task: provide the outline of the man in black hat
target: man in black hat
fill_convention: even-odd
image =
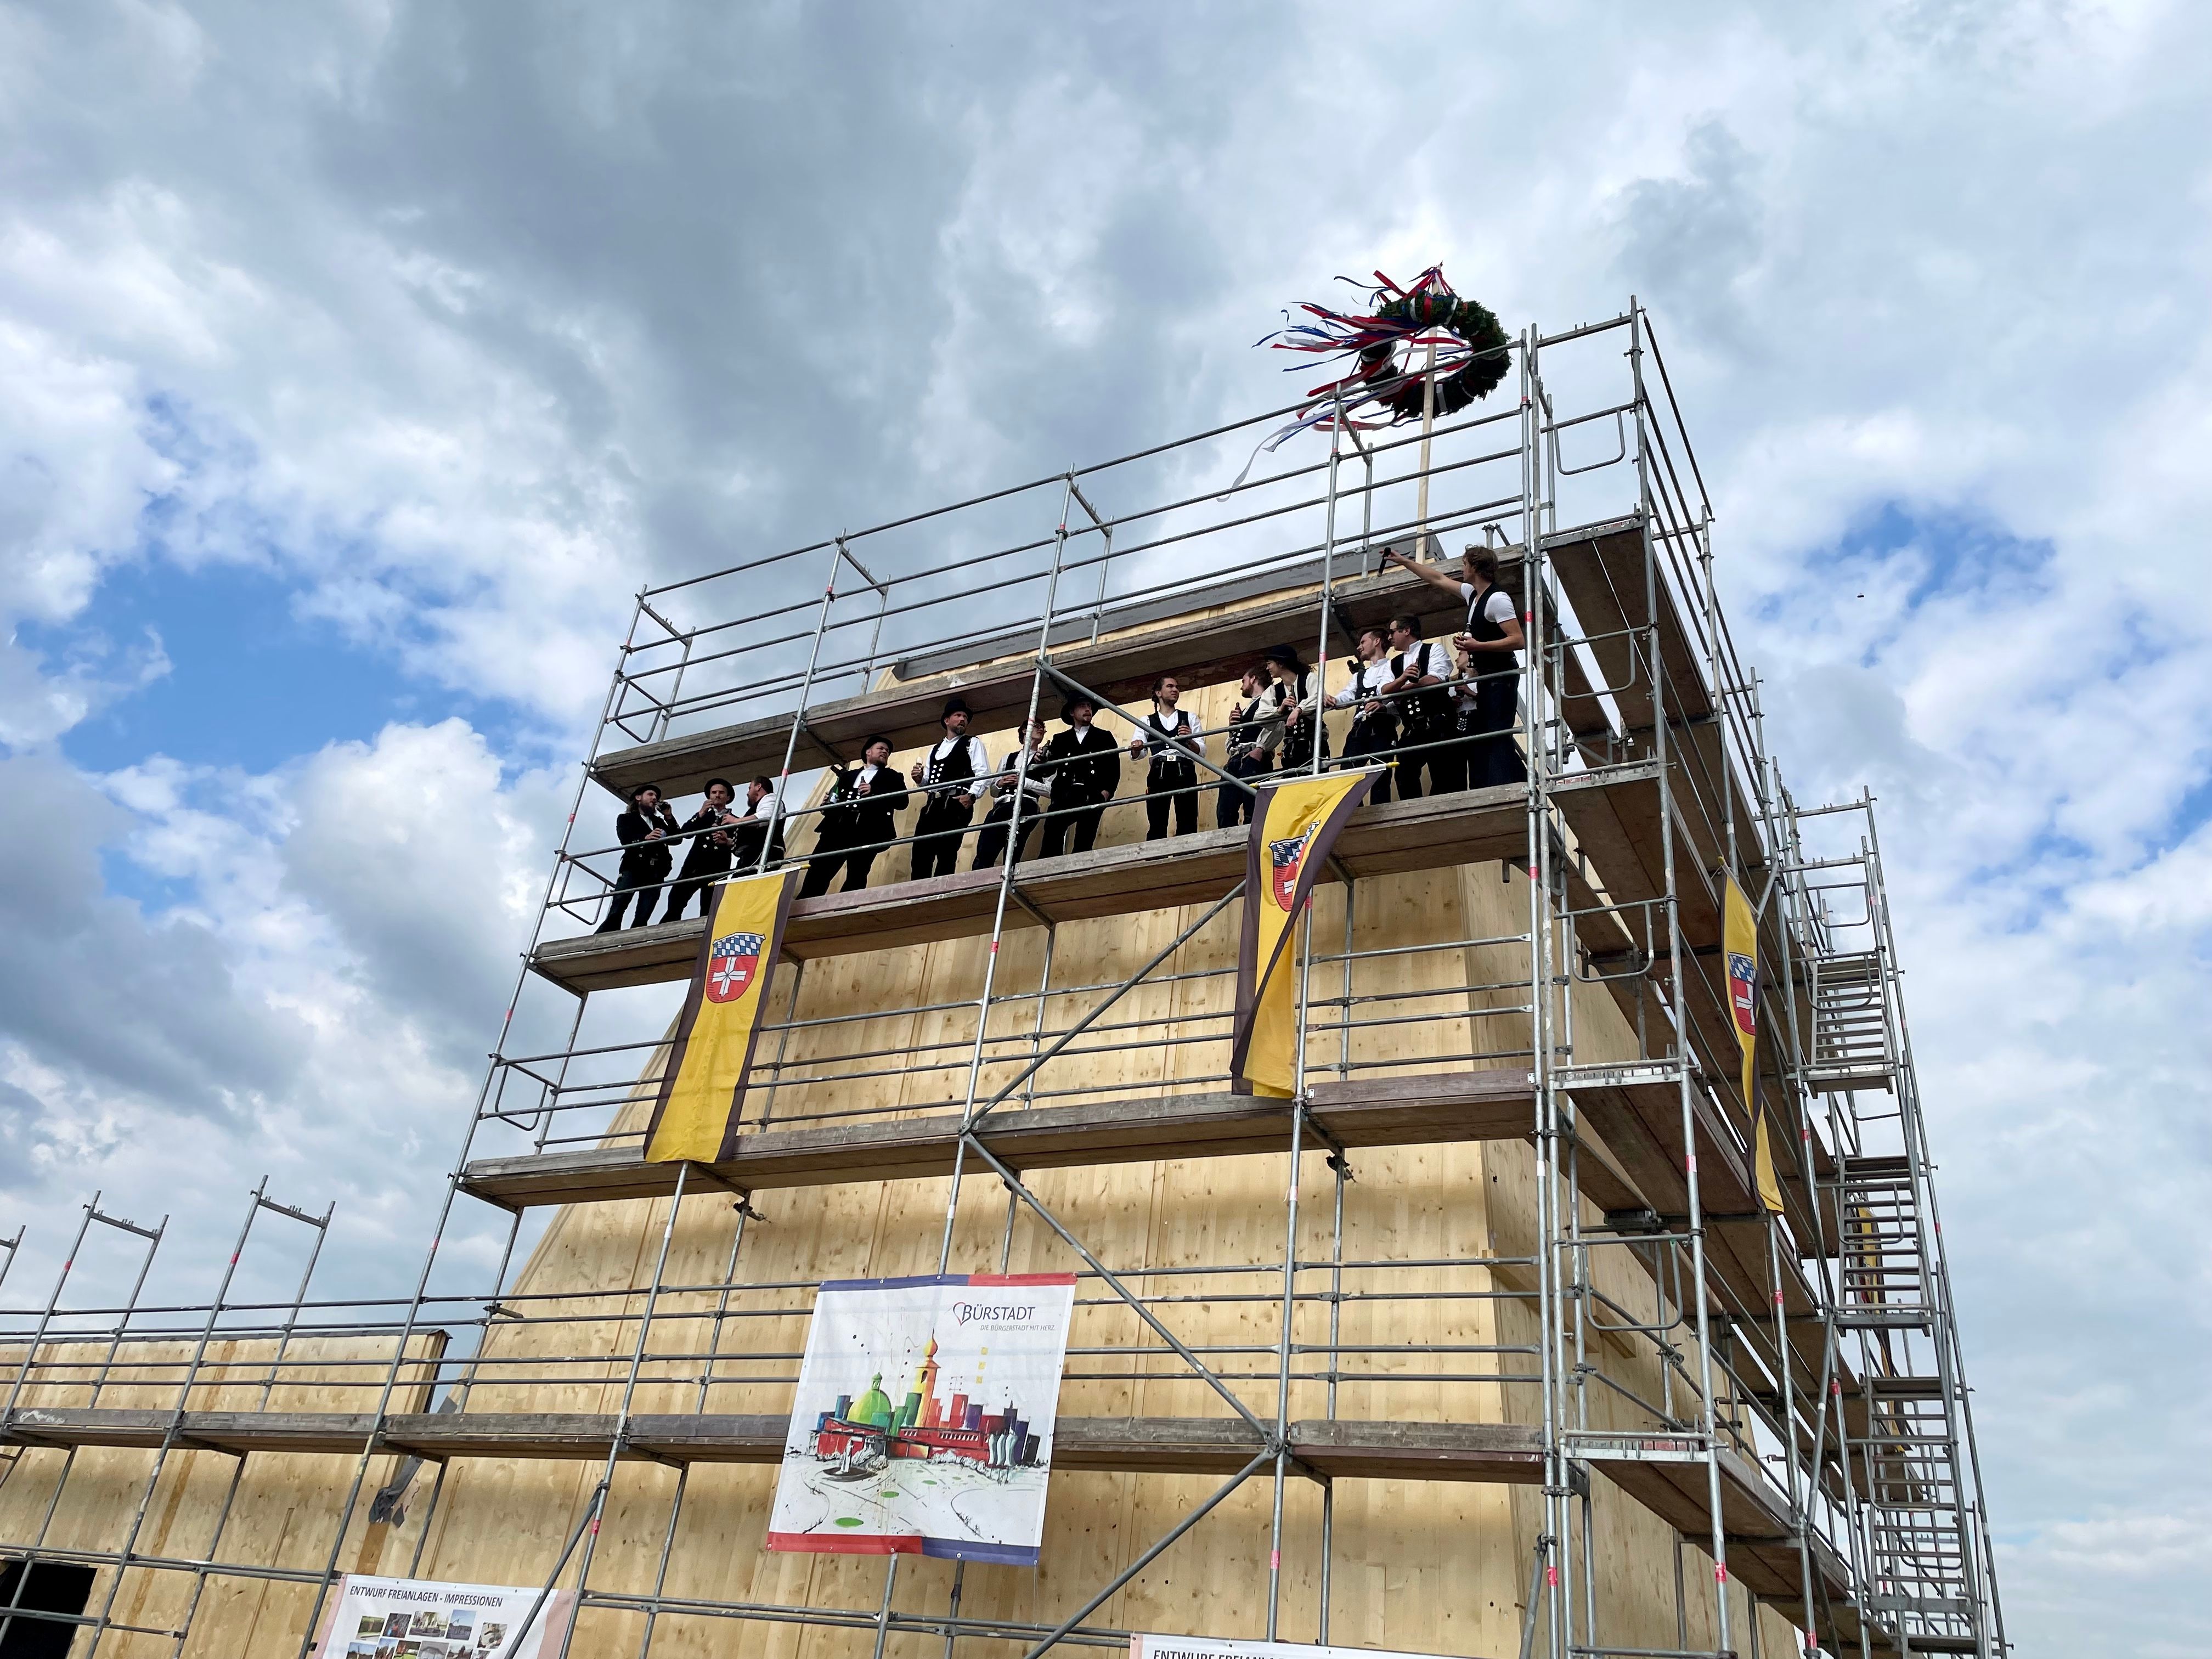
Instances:
[[[1280,771],[1293,775],[1310,769],[1317,731],[1324,760],[1330,755],[1326,726],[1319,720],[1318,698],[1311,673],[1295,647],[1286,643],[1270,647],[1262,661],[1273,683],[1267,690],[1265,712],[1270,732],[1279,732]]]
[[[947,699],[941,713],[942,738],[910,769],[911,781],[927,792],[916,822],[909,878],[918,880],[955,872],[961,836],[971,822],[974,808],[989,776],[988,753],[981,739],[968,736],[971,712],[963,699],[957,695]]]
[[[711,884],[731,871],[735,850],[731,828],[739,821],[732,810],[734,790],[727,781],[715,777],[706,783],[702,806],[683,824],[681,833],[687,837],[685,854],[677,882],[672,886],[661,919],[662,924],[680,921],[695,896],[701,896],[701,915],[710,915],[714,900],[706,892]]]
[[[876,734],[866,741],[861,763],[842,770],[832,783],[820,821],[815,850],[799,892],[801,899],[825,895],[840,868],[846,873],[841,891],[850,892],[865,887],[875,857],[896,835],[893,814],[907,799],[907,792],[888,764],[893,744],[888,737]]]
[[[630,808],[617,816],[616,832],[623,848],[608,910],[596,931],[603,933],[619,929],[634,896],[635,901],[634,926],[649,926],[657,892],[670,873],[673,860],[667,838],[679,833],[673,811],[663,803],[658,786],[642,783],[629,792]]]
[[[1121,775],[1120,749],[1109,736],[1093,726],[1097,705],[1087,694],[1072,694],[1063,704],[1061,717],[1067,728],[1052,738],[1045,750],[1045,763],[1051,786],[1049,801],[1053,814],[1045,823],[1042,837],[1041,855],[1048,859],[1061,854],[1072,824],[1077,854],[1092,850],[1106,803],[1115,794]]]

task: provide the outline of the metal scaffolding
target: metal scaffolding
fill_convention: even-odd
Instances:
[[[1513,405],[1404,429],[1340,425],[1326,454],[1221,492],[1218,481],[1285,410],[641,592],[509,1006],[412,1291],[380,1302],[308,1297],[329,1217],[253,1198],[211,1305],[141,1304],[161,1233],[86,1207],[146,1244],[130,1294],[115,1305],[68,1307],[69,1267],[42,1305],[9,1310],[0,1499],[25,1482],[41,1521],[0,1546],[13,1585],[0,1618],[80,1625],[79,1653],[194,1650],[212,1578],[296,1585],[301,1659],[332,1583],[371,1540],[410,1529],[416,1572],[454,1471],[483,1457],[560,1459],[599,1468],[543,1580],[576,1591],[586,1650],[649,1653],[671,1620],[733,1620],[827,1626],[1022,1649],[1127,1643],[1100,1615],[1114,1595],[1251,1481],[1270,1488],[1266,1630],[1208,1632],[1328,1642],[1337,1479],[1460,1479],[1534,1486],[1522,1653],[1674,1659],[1759,1650],[1759,1604],[1779,1610],[1810,1653],[2001,1655],[2007,1643],[1870,799],[1801,809],[1766,747],[1758,681],[1738,657],[1715,586],[1711,509],[1645,312],[1607,321],[1516,340]],[[911,749],[957,685],[989,730],[1018,726],[1076,692],[1133,731],[1133,697],[1164,667],[1217,685],[1265,639],[1316,641],[1316,672],[1379,616],[1458,603],[1376,558],[1460,534],[1498,550],[1524,620],[1517,738],[1526,778],[1365,809],[1299,939],[1298,1085],[1290,1103],[1230,1092],[1231,939],[1245,857],[1215,725],[1183,749],[1222,827],[1055,857],[1023,856],[1030,812],[997,868],[906,883],[890,842],[872,887],[802,902],[763,1023],[738,1156],[726,1165],[646,1164],[640,1145],[675,987],[690,975],[702,921],[595,931],[621,854],[581,823],[591,792],[765,773],[792,864],[821,812],[826,776],[876,730]],[[1216,1471],[1224,1482],[1061,1619],[1030,1623],[963,1613],[963,1566],[942,1607],[899,1606],[896,1554],[872,1606],[701,1601],[668,1589],[696,1464],[775,1462],[813,1282],[739,1275],[761,1192],[922,1176],[946,1182],[937,1271],[1033,1246],[1073,1267],[1095,1338],[1070,1346],[1066,1380],[1107,1401],[1174,1399],[1179,1415],[1062,1417],[1068,1468]],[[1163,1266],[1111,1261],[1036,1170],[1240,1153],[1288,1153],[1280,1249],[1271,1260]],[[1523,1249],[1396,1257],[1347,1248],[1346,1192],[1369,1149],[1458,1140],[1529,1145],[1534,1199]],[[1605,1628],[1593,1492],[1599,1475],[1674,1532],[1675,1648],[1628,1647]],[[532,1290],[517,1280],[541,1219],[564,1205],[663,1200],[648,1270],[613,1288]],[[348,1455],[314,1525],[319,1565],[247,1561],[224,1544],[249,1458]],[[1449,937],[1362,942],[1360,895],[1398,872],[1494,866],[1513,911]],[[1759,1203],[1719,936],[1725,882],[1747,895],[1759,926],[1760,1102],[1778,1139],[1783,1212]],[[974,963],[860,1008],[801,1009],[810,976],[887,947],[987,940]],[[82,1447],[143,1451],[135,1512],[97,1547],[51,1537]],[[179,1449],[236,1460],[204,1548],[142,1548],[148,1510]],[[315,1238],[290,1301],[227,1301],[252,1224],[266,1212],[305,1224]],[[1172,912],[1106,970],[1055,979],[1063,926]],[[1314,1626],[1285,1627],[1286,1499],[1318,1492]],[[600,1526],[627,1468],[668,1474],[664,1522],[617,1545]],[[672,1273],[679,1224],[735,1211],[718,1274]],[[100,1578],[83,1613],[41,1612],[25,1600],[37,1571],[66,1566]],[[1407,1424],[1370,1403],[1417,1382],[1451,1403],[1451,1424]],[[1189,1314],[1241,1304],[1270,1342],[1188,1334]],[[1437,1340],[1379,1340],[1381,1311],[1421,1304]],[[495,1264],[487,1285],[440,1246],[473,1231]],[[1610,1007],[1638,1052],[1601,1058],[1594,1010]],[[544,1411],[589,1393],[612,1409]]]

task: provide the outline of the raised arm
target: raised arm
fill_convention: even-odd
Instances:
[[[1383,562],[1398,565],[1432,586],[1457,597],[1462,584],[1458,577],[1436,566],[1421,563],[1392,548],[1382,554]]]

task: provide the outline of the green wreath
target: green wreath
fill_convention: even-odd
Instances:
[[[1377,322],[1398,325],[1410,334],[1441,328],[1467,345],[1470,356],[1460,368],[1436,381],[1433,408],[1438,417],[1454,414],[1486,396],[1501,383],[1510,366],[1510,339],[1494,313],[1478,301],[1460,298],[1444,289],[1416,287],[1416,290],[1378,304],[1373,314]],[[1395,420],[1418,419],[1424,413],[1424,376],[1413,372],[1404,383],[1374,394],[1374,399],[1390,410]],[[1381,380],[1410,374],[1412,365],[1395,365],[1400,340],[1367,345],[1360,353],[1362,378]]]

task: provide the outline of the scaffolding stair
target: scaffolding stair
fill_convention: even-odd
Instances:
[[[1813,1043],[1803,1076],[1807,1088],[1815,1092],[1838,1093],[1863,1091],[1893,1091],[1897,1063],[1888,995],[1889,975],[1880,952],[1868,951],[1816,957],[1812,960]]]

